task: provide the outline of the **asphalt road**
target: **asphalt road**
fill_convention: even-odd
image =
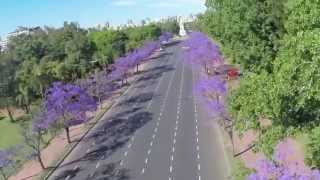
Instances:
[[[227,179],[230,171],[226,163],[226,156],[223,150],[222,138],[216,126],[211,124],[206,112],[204,112],[193,96],[192,89],[193,84],[199,77],[199,73],[194,71],[187,65],[182,62],[181,46],[177,44],[166,48],[161,56],[148,62],[145,69],[133,83],[128,91],[104,116],[54,173],[50,176],[49,180],[84,180],[88,179],[107,180],[222,180]]]

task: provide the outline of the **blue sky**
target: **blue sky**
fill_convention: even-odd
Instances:
[[[82,27],[87,27],[94,26],[98,24],[103,24],[107,21],[114,25],[123,24],[127,22],[130,18],[134,21],[139,21],[148,17],[152,19],[156,19],[162,17],[178,15],[187,15],[191,13],[197,13],[205,11],[204,0],[1,0],[0,7],[0,35],[2,38],[9,32],[15,30],[17,26],[25,26],[29,27],[46,25],[51,26],[58,27],[62,25],[64,21],[74,21],[79,22]]]

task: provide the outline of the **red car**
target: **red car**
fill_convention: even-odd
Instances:
[[[228,80],[235,79],[241,75],[240,70],[236,67],[234,65],[224,64],[219,66],[214,69],[214,73],[215,75],[219,75],[224,77]]]

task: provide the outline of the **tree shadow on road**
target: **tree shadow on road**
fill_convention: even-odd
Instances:
[[[114,162],[112,163],[111,163],[103,165],[96,171],[92,174],[87,176],[86,180],[93,180],[91,179],[98,180],[130,180],[129,169],[124,168],[120,168],[116,167],[119,166],[119,162]]]
[[[72,169],[68,170],[70,169],[64,171],[54,178],[56,180],[67,179],[65,178],[69,177],[69,179],[71,179],[75,177],[76,177],[76,175],[82,170],[79,168],[75,168],[77,169]]]
[[[155,80],[161,77],[163,74],[164,73],[171,71],[172,71],[175,69],[171,66],[173,65],[161,65],[163,66],[158,66],[150,69],[145,72],[146,75],[141,77],[137,79],[136,83],[143,82],[151,80]]]
[[[139,111],[129,115],[126,119],[126,117],[119,118],[115,116],[109,121],[105,121],[105,123],[100,126],[97,133],[87,138],[92,138],[95,142],[95,148],[85,154],[81,157],[70,162],[63,164],[58,168],[62,168],[80,162],[84,163],[86,162],[90,164],[99,160],[106,159],[112,155],[115,152],[126,145],[130,140],[131,136],[139,129],[152,120],[152,113],[144,111]],[[75,176],[78,172],[87,169],[80,169],[72,170],[68,169],[61,172],[58,177],[65,176]]]
[[[129,98],[118,104],[118,106],[122,106],[124,105],[131,106],[135,104],[138,105],[142,103],[143,103],[147,102],[151,100],[153,96],[153,93],[151,92],[147,92],[145,93],[141,93],[139,94]]]

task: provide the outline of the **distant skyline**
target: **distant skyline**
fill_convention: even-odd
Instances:
[[[33,27],[38,26],[42,27],[45,25],[55,27],[61,27],[64,21],[74,21],[79,23],[81,27],[91,27],[108,22],[114,26],[127,23],[129,19],[136,23],[146,18],[159,19],[163,17],[195,14],[203,12],[205,9],[204,0],[1,0],[0,5],[0,35],[2,39],[10,32],[14,31],[19,26]]]

